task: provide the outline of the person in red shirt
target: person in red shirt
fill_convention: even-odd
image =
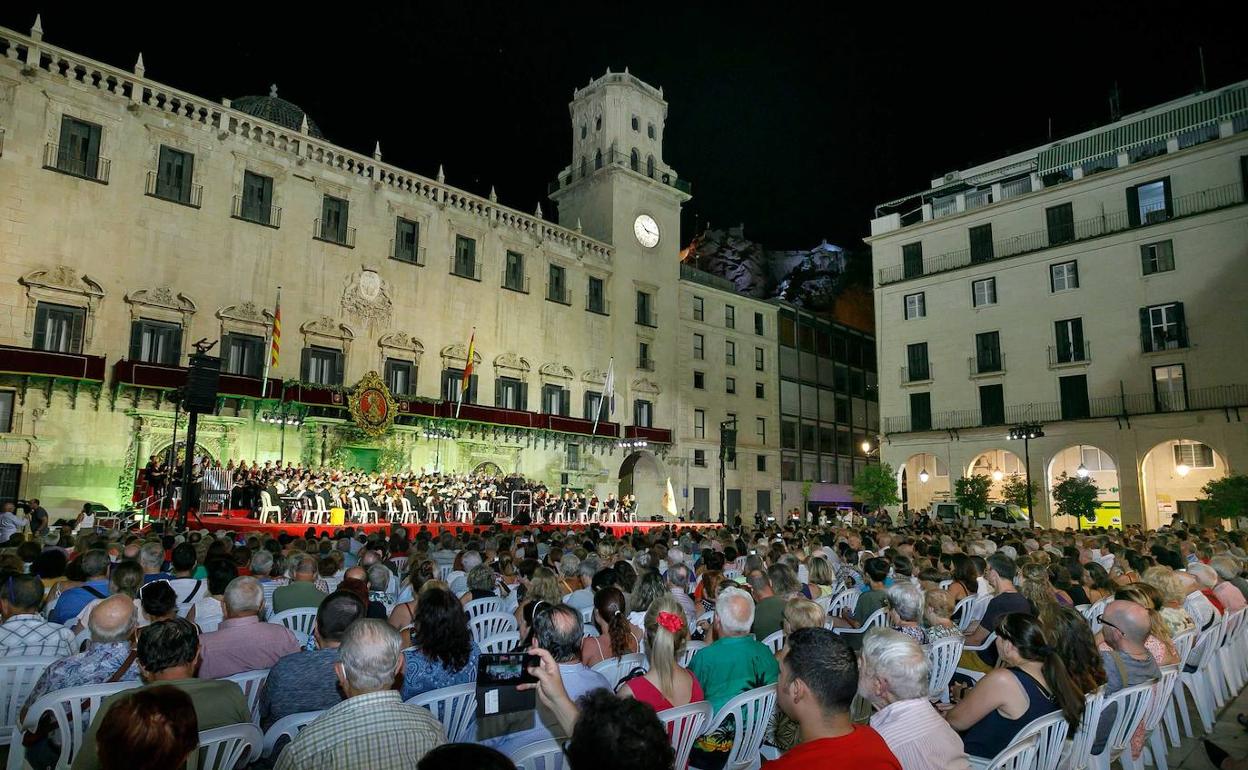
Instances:
[[[852,767],[856,770],[901,770],[901,765],[879,734],[870,726],[853,724],[848,711],[858,686],[858,671],[856,655],[842,638],[829,630],[821,628],[804,628],[793,632],[786,640],[788,652],[782,662],[777,688],[777,705],[800,725],[803,741],[776,760],[765,764],[766,770],[812,770],[834,767]]]

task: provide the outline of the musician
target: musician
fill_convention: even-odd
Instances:
[[[618,517],[620,505],[618,500],[616,500],[614,493],[609,493],[606,501],[604,507],[606,515],[605,520],[613,522],[618,521]]]

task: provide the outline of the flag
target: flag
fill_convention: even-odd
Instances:
[[[466,362],[464,367],[462,376],[460,400],[462,402],[464,395],[468,392],[473,370],[473,363],[475,343],[475,327],[471,334],[466,356]]]
[[[270,350],[270,367],[277,367],[279,362],[281,331],[280,294],[279,288],[275,309]]]
[[[678,512],[675,500],[675,496],[670,477],[666,478],[666,489],[663,495],[662,505],[665,513],[674,519],[678,516]]]
[[[613,358],[610,359],[604,387],[603,398],[607,410],[608,422],[613,415],[615,407],[615,381],[613,367]]]

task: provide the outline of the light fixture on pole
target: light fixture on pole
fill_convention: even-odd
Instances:
[[[1037,423],[1023,423],[1010,428],[1008,434],[1009,440],[1024,440],[1024,460],[1029,526],[1034,529],[1035,525],[1030,472],[1029,451],[1029,442],[1033,439],[1044,437],[1043,425]]]
[[[1083,453],[1083,446],[1080,444],[1079,449],[1081,461],[1076,471],[1077,476],[1081,478],[1087,478],[1089,474],[1089,470],[1082,461]]]
[[[918,472],[918,478],[920,482],[926,484],[930,477],[928,473],[924,467]]]
[[[1183,451],[1183,447],[1188,446],[1188,442],[1181,440],[1176,445],[1179,451],[1175,454],[1180,458],[1180,462],[1175,465],[1175,473],[1181,477],[1185,477],[1191,472],[1191,466],[1183,459],[1186,453]]]
[[[999,482],[1003,480],[1004,476],[1004,472],[998,467],[994,467],[991,473],[992,478],[995,482]]]
[[[871,448],[871,444],[868,440],[864,440],[861,445],[862,450],[864,454],[870,452]]]

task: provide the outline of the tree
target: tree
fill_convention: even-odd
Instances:
[[[1089,478],[1069,475],[1063,471],[1052,488],[1052,493],[1056,508],[1056,515],[1082,517],[1094,522],[1096,517],[1095,513],[1099,499],[1097,485]]]
[[[855,497],[862,502],[867,510],[873,511],[889,505],[894,505],[900,502],[896,481],[892,467],[886,463],[867,465],[856,473],[852,485],[852,490]]]
[[[1028,506],[1029,491],[1027,481],[1022,475],[1014,473],[1002,485],[1002,498],[1007,503],[1026,510]],[[1030,486],[1032,505],[1040,493],[1039,483],[1033,481]]]
[[[964,476],[957,479],[955,483],[955,500],[961,509],[980,517],[986,512],[992,481],[990,477],[982,475],[973,475],[969,477]]]
[[[1228,476],[1209,482],[1202,487],[1201,491],[1206,497],[1200,501],[1201,514],[1207,521],[1223,519],[1234,519],[1241,516],[1248,516],[1248,475],[1239,474]]]

